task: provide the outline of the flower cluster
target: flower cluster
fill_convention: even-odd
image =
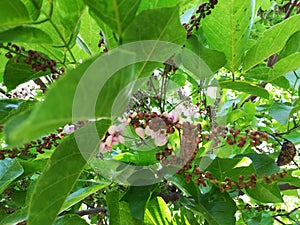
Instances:
[[[271,184],[277,181],[277,180],[281,180],[287,175],[287,171],[277,172],[279,173],[269,175],[265,174],[264,174],[262,178],[260,178],[254,173],[246,177],[244,175],[240,175],[238,179],[239,180],[233,180],[228,177],[225,177],[224,181],[218,181],[213,175],[210,171],[205,171],[200,170],[200,168],[196,166],[195,165],[192,172],[190,172],[186,171],[184,175],[185,175],[185,178],[188,183],[193,179],[194,179],[195,184],[199,186],[201,185],[205,187],[207,186],[207,182],[213,183],[215,185],[219,187],[221,192],[223,192],[227,190],[239,190],[247,188],[255,188],[258,181],[259,182],[264,182],[267,184]]]
[[[259,212],[260,211],[265,211],[267,210],[273,212],[284,212],[287,210],[283,209],[277,209],[273,206],[265,205],[257,205],[253,206],[249,204],[245,204],[247,205],[244,205],[242,209],[239,210],[248,210],[250,212],[253,210],[255,210]]]
[[[57,64],[55,60],[49,59],[44,55],[39,52],[34,50],[30,50],[26,51],[25,47],[21,46],[21,47],[15,44],[8,43],[7,46],[1,46],[10,51],[5,54],[6,57],[10,59],[14,57],[14,62],[16,63],[20,63],[21,59],[25,64],[31,65],[32,70],[35,72],[46,72],[47,69],[49,69],[53,79],[57,79],[60,74],[64,73],[64,68],[60,68],[60,69],[57,68]]]
[[[207,2],[200,4],[197,10],[196,11],[196,15],[193,15],[189,24],[183,24],[186,29],[188,32],[187,38],[188,36],[188,39],[191,35],[194,28],[197,30],[199,29],[201,19],[202,19],[211,14],[211,10],[215,8],[215,5],[219,2],[216,0],[209,0],[208,4]]]
[[[125,144],[124,134],[125,130],[125,128],[128,124],[126,120],[120,119],[119,120],[120,124],[116,125],[112,125],[108,130],[105,137],[104,138],[101,142],[99,148],[99,153],[102,154],[112,151],[112,147],[119,144],[119,143],[124,144]]]
[[[141,139],[149,137],[154,140],[155,145],[159,147],[167,145],[168,141],[168,135],[173,134],[176,129],[181,130],[183,124],[192,124],[193,121],[200,116],[198,107],[188,107],[181,104],[169,113],[159,114],[155,112],[149,113],[137,111],[138,112],[134,112],[125,119],[119,119],[118,125],[112,125],[108,130],[106,134],[100,144],[99,153],[103,154],[103,153],[112,151],[112,147],[119,144],[119,143],[124,144],[125,142],[124,137],[125,127],[129,125],[133,127],[137,136]],[[165,158],[172,153],[172,148],[169,144],[162,153],[157,153],[157,159]],[[185,129],[187,133],[187,130],[196,128],[196,125],[191,125],[191,127]]]
[[[205,141],[206,140],[213,140],[214,142],[214,147],[218,146],[224,138],[229,145],[233,145],[237,144],[238,148],[243,148],[246,143],[248,138],[250,141],[250,145],[254,147],[261,145],[264,141],[268,141],[268,135],[266,132],[258,131],[251,131],[247,129],[242,134],[240,129],[236,129],[230,128],[223,126],[218,126],[212,130],[210,135],[208,136],[204,136]]]
[[[20,147],[11,149],[5,148],[1,150],[0,151],[0,160],[7,158],[5,157],[14,158],[21,156],[26,157],[26,156],[31,157],[36,157],[38,153],[42,154],[46,151],[43,150],[49,150],[53,148],[58,146],[61,140],[65,134],[62,129],[57,129],[57,133],[52,133],[47,136],[45,136],[40,139],[27,143]]]

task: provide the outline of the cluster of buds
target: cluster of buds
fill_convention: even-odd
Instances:
[[[36,157],[38,153],[43,154],[46,150],[50,150],[54,147],[57,147],[65,134],[63,133],[63,129],[57,129],[57,133],[52,133],[47,136],[44,136],[43,138],[27,143],[22,146],[18,148],[8,149],[4,149],[0,150],[0,160],[2,160],[6,158],[6,157],[11,158],[15,158],[21,156],[23,156]]]
[[[103,52],[108,52],[108,50],[106,46],[105,47],[104,33],[103,35],[102,31],[99,32],[100,38],[100,39],[98,43],[98,48],[103,48]]]
[[[250,145],[254,147],[261,145],[264,141],[268,141],[268,135],[266,132],[245,130],[244,134],[242,134],[240,129],[236,129],[230,128],[223,126],[219,126],[215,128],[214,128],[209,136],[202,137],[206,140],[213,140],[214,142],[214,147],[218,146],[221,142],[221,138],[225,139],[226,141],[229,145],[233,145],[237,144],[238,148],[242,148],[246,145],[247,139],[250,139]]]
[[[253,206],[247,203],[247,204],[243,206],[244,207],[239,210],[249,210],[247,211],[252,212],[252,210],[259,211],[257,212],[263,211],[280,212],[284,212],[287,210],[281,209],[277,209],[273,206],[265,205],[257,205]]]
[[[215,5],[219,2],[216,0],[209,0],[209,2],[201,3],[196,11],[196,15],[194,15],[192,16],[189,24],[183,24],[186,29],[188,32],[187,37],[189,38],[191,35],[194,28],[197,30],[199,29],[201,19],[203,19],[207,16],[211,14],[211,10],[215,8]]]
[[[32,70],[35,72],[46,72],[48,68],[49,69],[51,74],[52,74],[52,79],[57,79],[63,72],[64,74],[64,68],[60,68],[60,69],[57,68],[57,64],[55,60],[49,59],[44,55],[39,52],[34,50],[30,50],[26,51],[25,47],[21,46],[21,47],[15,44],[8,43],[6,46],[0,46],[10,51],[5,54],[6,57],[10,59],[14,57],[14,62],[16,63],[20,63],[21,59],[25,64],[31,65]]]
[[[228,177],[224,177],[224,181],[218,181],[213,175],[210,171],[205,171],[200,170],[200,168],[196,166],[195,165],[192,172],[185,171],[184,176],[185,174],[185,178],[188,183],[193,179],[196,185],[200,186],[201,185],[205,187],[206,187],[208,182],[209,182],[219,187],[221,192],[225,192],[227,190],[239,190],[247,188],[255,188],[258,182],[265,182],[266,184],[270,184],[274,183],[278,180],[282,180],[287,175],[287,171],[277,172],[279,173],[268,175],[264,174],[262,178],[260,178],[254,173],[246,177],[244,175],[240,175],[237,180],[233,180]]]

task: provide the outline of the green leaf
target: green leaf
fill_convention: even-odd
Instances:
[[[300,68],[300,52],[298,52],[293,54],[292,54],[284,58],[279,61],[274,65],[274,69],[269,71],[268,80],[269,82],[274,80],[286,74],[287,73],[297,69]]]
[[[33,79],[43,76],[47,75],[51,72],[50,71],[46,71],[34,72],[31,65],[29,65],[25,63],[26,59],[25,57],[20,58],[18,63],[14,62],[17,58],[17,56],[16,56],[11,59],[10,59],[6,65],[3,80],[4,78],[4,83],[8,89],[9,91],[17,87],[18,85]]]
[[[27,112],[12,119],[5,127],[6,139],[7,143],[14,144],[24,143],[34,139],[59,127],[71,122],[99,117],[121,116],[127,106],[133,83],[139,76],[151,75],[144,70],[149,64],[149,57],[161,62],[165,61],[172,55],[173,51],[177,51],[181,50],[181,46],[163,42],[157,43],[157,41],[148,41],[146,42],[131,43],[110,51],[110,54],[104,54],[96,60],[96,57],[92,58],[71,71],[60,79],[52,89],[48,91],[45,101],[38,103],[31,113]],[[131,64],[136,61],[142,62],[143,66],[138,65],[140,71],[134,72],[135,66]],[[140,51],[140,46],[145,51]],[[64,94],[64,98],[58,97]]]
[[[144,40],[148,40],[165,41],[177,44],[183,44],[186,36],[186,31],[180,23],[179,16],[179,11],[178,7],[170,7],[166,8],[162,8],[147,10],[142,12],[137,16],[134,19],[127,29],[124,35],[124,43],[132,42],[137,41]],[[141,21],[143,21],[143,25],[141,27]]]
[[[290,37],[282,51],[279,55],[278,60],[279,61],[283,58],[284,58],[295,53],[300,52],[300,31],[297,31]]]
[[[254,45],[249,49],[245,56],[243,70],[246,71],[250,69],[264,60],[270,56],[282,50],[288,40],[295,32],[299,31],[300,27],[300,15],[295,15],[280,23],[275,25],[269,29],[264,32],[260,39],[256,41]]]
[[[200,58],[204,60],[213,72],[215,72],[219,69],[226,64],[226,58],[224,53],[214,50],[210,49],[205,47],[201,41],[199,40],[197,36],[193,35],[187,40],[186,47],[188,48],[197,54]]]
[[[243,175],[246,176],[251,174],[256,171],[255,170],[253,166],[254,165],[246,166],[241,166],[240,168],[238,164],[243,160],[240,158],[229,158],[231,159],[223,158],[225,159],[220,158],[216,158],[206,169],[206,170],[211,172],[216,179],[219,180],[223,181],[226,177],[228,177],[234,180],[238,179],[239,175]]]
[[[51,38],[47,33],[40,29],[34,27],[26,26],[20,26],[18,27],[17,27],[0,32],[0,42],[15,42],[26,43],[45,44],[49,44],[53,43]]]
[[[254,68],[253,68],[244,74],[245,78],[255,79],[264,81],[268,81],[269,77],[269,75],[272,71],[272,69],[268,67],[263,66],[259,66]],[[279,87],[286,89],[288,89],[290,85],[288,79],[284,77],[279,77],[279,78],[273,80],[271,83]]]
[[[124,31],[135,17],[135,15],[140,3],[140,0],[107,0],[103,1],[91,0],[85,0],[86,4],[89,6],[90,10],[104,22],[108,25],[109,25],[112,30],[118,34],[121,39],[123,37]]]
[[[255,1],[229,0],[231,1],[218,1],[218,4],[216,4],[214,9],[212,9],[211,14],[202,21],[203,29],[207,38],[207,41],[210,47],[217,50],[225,53],[227,61],[226,67],[232,72],[234,72],[239,68],[243,61],[244,55],[246,48],[253,20]]]
[[[75,225],[73,224],[80,225],[88,225],[88,224],[84,219],[77,215],[65,215],[61,217],[60,217],[55,221],[54,225]]]
[[[156,185],[150,185],[146,186],[131,186],[124,196],[122,197],[121,201],[126,201],[129,205],[130,211],[133,217],[138,220],[143,221],[144,221],[144,216],[147,205],[149,200]]]
[[[271,69],[271,68],[264,66],[258,66],[254,68],[253,68],[245,73],[244,76],[247,78],[255,79],[259,80],[263,80],[264,81],[268,80],[268,74]]]
[[[120,201],[121,195],[120,197],[120,192],[116,191],[108,191],[106,195],[106,199],[108,207],[110,218],[110,224],[113,225],[142,225],[144,221],[140,221],[134,218],[131,213],[129,207],[128,203],[123,201]]]
[[[281,124],[283,124],[283,125],[287,123],[290,117],[290,112],[292,111],[293,107],[285,104],[283,103],[278,103],[276,102],[272,104],[269,110],[269,113],[272,118],[276,120]]]
[[[22,0],[22,1],[26,7],[30,16],[33,21],[37,20],[40,14],[42,5],[43,4],[43,0]]]
[[[263,203],[272,203],[283,202],[283,200],[279,189],[277,184],[270,184],[270,185],[263,183],[257,183],[255,188],[251,189],[252,188],[247,188],[246,191],[248,195],[257,200]]]
[[[168,181],[172,182],[173,183],[184,193],[188,196],[192,196],[195,200],[198,200],[200,197],[200,190],[198,186],[193,182],[187,183],[183,175],[178,175],[176,174],[169,178],[168,177]]]
[[[85,52],[90,52],[91,55],[94,55],[98,53],[99,51],[98,43],[100,39],[100,37],[99,33],[100,29],[97,24],[97,23],[93,18],[88,12],[87,9],[82,16],[81,19],[81,24],[83,24],[80,28],[79,33],[82,39],[86,45],[88,49],[89,50]]]
[[[20,164],[15,159],[11,159],[7,158],[8,159],[0,160],[0,194],[9,186],[11,182],[12,182],[21,175],[24,171],[24,170]]]
[[[235,219],[236,206],[235,203],[230,196],[226,193],[221,193],[218,188],[213,188],[210,192],[202,196],[199,202],[185,198],[181,200],[182,204],[188,209],[192,211],[194,214],[202,216],[205,218],[207,224],[212,225],[235,225],[236,220]]]
[[[268,91],[263,88],[256,86],[253,85],[243,81],[238,81],[232,82],[226,81],[222,82],[223,81],[219,82],[219,84],[222,88],[231,89],[249,94],[255,96],[261,97],[267,99],[269,99],[269,95]]]
[[[67,197],[64,203],[61,208],[60,212],[61,212],[69,208],[79,202],[83,199],[103,188],[107,187],[110,184],[108,183],[104,184],[99,184],[84,188],[82,188],[74,192]]]
[[[171,213],[167,205],[164,200],[160,197],[157,197],[149,201],[145,214],[145,221],[144,219],[145,224],[159,225],[164,224],[170,224],[171,218]]]
[[[0,31],[4,28],[25,24],[30,22],[30,20],[28,12],[24,4],[19,0],[14,0],[13,2],[10,0],[1,0],[0,3]]]
[[[24,170],[24,172],[21,177],[27,177],[37,172],[39,172],[43,170],[46,164],[48,159],[41,159],[27,160],[17,159],[17,160],[23,168]]]
[[[13,111],[17,109],[24,101],[19,99],[0,99],[0,122],[2,125],[5,121],[5,118]]]
[[[0,224],[7,225],[14,225],[24,221],[27,219],[27,214],[28,208],[26,207],[24,207],[5,217],[0,221]]]
[[[105,41],[105,45],[109,50],[114,48],[118,46],[118,40],[116,40],[115,34],[112,29],[101,20],[97,16],[93,11],[89,10],[90,15],[92,16],[97,23],[99,27],[100,27],[102,32],[104,36]]]
[[[281,169],[275,164],[274,159],[273,159],[266,155],[260,154],[244,154],[246,155],[241,155],[239,156],[247,157],[251,159],[254,165],[257,175],[261,176],[264,174],[265,174],[269,175],[277,172]]]
[[[183,0],[165,0],[161,1],[155,0],[141,0],[140,7],[139,5],[138,13],[139,13],[144,10],[152,9],[156,8],[171,7],[175,6],[183,2]]]
[[[37,102],[30,100],[26,101],[18,99],[4,99],[0,101],[0,123],[3,124],[11,118],[33,107],[33,105]]]
[[[39,178],[35,186],[29,202],[28,219],[28,225],[52,225],[63,204],[73,187],[80,174],[84,168],[87,162],[83,157],[77,145],[76,139],[78,140],[79,136],[75,138],[73,134],[62,142],[49,159],[45,168],[42,174]],[[108,129],[110,122],[106,120],[99,122],[98,126],[99,128],[98,134],[101,139],[104,134]],[[89,127],[95,124],[91,123],[84,127],[83,127],[80,133],[83,136],[79,137],[88,140],[91,138],[89,133],[83,131],[89,130]],[[86,146],[86,151],[93,155],[93,153],[97,148],[97,146]]]
[[[61,52],[65,53],[64,47],[68,46],[70,48],[76,43],[76,39],[80,26],[81,17],[85,10],[85,5],[83,0],[57,0],[49,2],[53,5],[53,13],[50,21],[39,24],[35,26],[46,32],[52,38],[54,47],[60,47]],[[50,6],[49,9],[45,9],[46,13],[50,10]]]

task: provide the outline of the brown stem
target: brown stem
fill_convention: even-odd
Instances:
[[[97,214],[101,212],[107,213],[105,212],[107,212],[107,208],[101,207],[97,207],[95,208],[91,208],[86,210],[82,210],[75,213],[80,216],[91,215]]]
[[[43,81],[39,78],[38,78],[34,80],[34,83],[40,86],[41,89],[44,94],[47,89],[47,87]]]
[[[1,88],[0,89],[0,93],[1,93],[7,97],[10,98],[11,96],[11,95],[7,93]]]
[[[286,19],[290,17],[292,11],[297,4],[298,2],[298,0],[294,0],[296,1],[293,1],[286,13],[284,19]]]

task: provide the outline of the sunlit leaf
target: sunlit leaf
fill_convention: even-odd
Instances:
[[[288,40],[294,33],[300,29],[300,15],[295,15],[284,21],[276,25],[265,31],[261,37],[255,43],[249,50],[246,54],[244,61],[243,70],[246,71],[250,69],[261,62],[266,59],[273,54],[277,53],[284,48],[285,44]]]
[[[41,225],[39,224],[52,225],[56,217],[73,187],[76,181],[87,163],[82,154],[78,148],[75,137],[72,135],[61,143],[48,161],[46,166],[42,174],[39,178],[36,184],[29,200],[28,219],[28,225]],[[98,126],[99,128],[98,134],[101,139],[108,128],[110,122],[106,120],[99,122]],[[96,146],[86,146],[86,151],[89,151],[92,156],[93,152],[97,150]],[[79,134],[84,135],[87,141],[90,137],[88,132],[82,132]],[[83,129],[88,129],[88,127],[84,127]]]
[[[216,4],[214,9],[211,10],[211,14],[206,17],[201,21],[209,46],[212,48],[225,53],[227,61],[226,67],[232,72],[234,72],[239,68],[243,61],[244,55],[252,24],[253,20],[255,1],[249,1],[232,0],[228,1],[220,1]]]

